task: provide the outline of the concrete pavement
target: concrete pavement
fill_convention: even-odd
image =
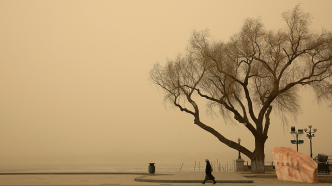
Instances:
[[[137,178],[135,178],[135,181],[146,182],[167,183],[200,183],[204,180],[205,174],[205,172],[173,172],[175,173],[161,174],[152,174],[145,176],[141,176]],[[245,177],[239,173],[229,172],[214,172],[213,174],[217,183],[253,183],[253,180],[251,180]],[[210,180],[205,183],[213,182]]]
[[[84,173],[46,173],[40,174],[34,173],[26,174],[17,174],[0,173],[0,185],[14,185],[18,186],[25,185],[34,185],[38,186],[45,185],[49,186],[80,185],[85,186],[89,185],[116,186],[130,186],[135,185],[140,186],[144,185],[148,186],[152,185],[171,186],[191,185],[196,186],[202,186],[201,182],[203,181],[205,175],[204,172],[156,172],[155,174],[141,173],[127,173],[115,172],[111,173],[107,172],[95,173]],[[272,179],[270,178],[276,175],[275,173],[267,174],[259,174],[260,177],[265,176],[267,178],[258,178],[252,177],[253,178],[248,177],[256,174],[231,172],[213,172],[217,182],[215,186],[262,186],[266,185],[273,186],[286,186],[311,185],[313,184],[307,183],[293,182],[277,180],[276,178]],[[331,186],[332,183],[315,183],[314,186]],[[212,181],[207,181],[204,185],[212,185]],[[332,175],[318,175],[321,176],[332,176]]]

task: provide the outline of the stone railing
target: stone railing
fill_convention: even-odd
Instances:
[[[275,171],[275,167],[271,165],[265,165],[265,171]],[[246,166],[248,165],[244,165],[244,170],[247,171],[251,171],[251,165]]]
[[[268,161],[264,163],[265,165],[265,171],[275,171],[275,166],[273,165],[273,161],[269,161],[268,163]],[[245,161],[244,164],[244,171],[251,171],[251,165],[249,161]]]
[[[275,171],[275,167],[273,163],[273,161],[271,162],[265,162],[265,171]],[[244,164],[244,171],[251,171],[251,165],[249,161],[245,161]],[[329,168],[332,172],[332,163],[330,158],[329,161],[330,159],[329,164]]]

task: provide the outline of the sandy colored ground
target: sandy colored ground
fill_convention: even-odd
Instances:
[[[185,185],[202,186],[202,183],[162,183],[140,182],[134,181],[135,178],[142,176],[142,175],[107,174],[103,174],[95,175],[97,174],[87,175],[77,175],[70,174],[66,175],[0,175],[0,185],[103,185],[101,184],[108,185],[141,185],[139,186],[145,185],[149,186],[150,185]],[[246,178],[251,179],[255,182],[253,183],[217,183],[216,186],[220,185],[225,186],[260,186],[269,185],[278,186],[309,185],[313,185],[309,183],[304,183],[285,181],[278,180],[275,175],[269,175],[259,176],[249,177]],[[327,177],[319,177],[320,184],[314,184],[315,186],[319,185],[330,186],[332,182],[332,176]],[[212,183],[206,183],[205,186],[212,186]]]
[[[278,180],[279,179],[275,176],[259,176],[249,177],[249,176],[246,178],[251,179],[252,179],[254,183],[267,183],[271,184],[278,183],[278,184],[285,183],[304,184],[299,182],[294,182]],[[318,179],[319,183],[332,183],[332,176],[328,176],[320,177],[319,175]]]
[[[151,183],[139,182],[134,181],[135,178],[142,175],[0,175],[0,185],[91,185],[110,184],[133,185],[156,185],[155,183]]]

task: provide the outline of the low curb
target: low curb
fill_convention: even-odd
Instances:
[[[163,183],[202,183],[202,180],[158,180],[150,179],[146,179],[144,178],[148,176],[141,176],[136,178],[133,180],[140,182],[146,182]],[[215,180],[217,184],[218,183],[253,183],[253,180]],[[211,180],[207,180],[206,183],[211,182],[212,184],[212,181]]]

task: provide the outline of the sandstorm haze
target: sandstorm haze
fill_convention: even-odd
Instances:
[[[0,1],[0,150],[0,168],[5,165],[41,164],[45,165],[58,164],[87,164],[91,165],[130,162],[147,166],[147,162],[172,162],[180,167],[182,162],[204,161],[205,157],[227,163],[237,158],[238,152],[221,143],[217,139],[194,124],[193,117],[163,102],[163,91],[148,80],[150,71],[156,62],[163,64],[180,53],[184,53],[193,30],[209,29],[211,35],[214,39],[226,41],[241,28],[245,19],[260,17],[266,29],[278,29],[283,27],[282,12],[293,9],[299,2],[304,12],[308,12],[313,16],[311,28],[319,33],[322,28],[332,30],[331,16],[332,1],[171,1]],[[297,149],[291,143],[290,127],[305,128],[310,125],[318,129],[313,140],[313,156],[322,153],[332,155],[331,145],[325,146],[332,140],[331,109],[325,104],[316,104],[313,92],[309,89],[302,89],[302,111],[295,122],[290,118],[289,125],[283,125],[278,116],[273,114],[265,148],[266,161],[272,161],[271,148],[278,146],[285,146]],[[242,125],[226,124],[221,117],[212,119],[202,111],[202,121],[214,128],[230,140],[242,139],[242,144],[250,150],[254,149],[254,138]],[[303,136],[304,144],[299,146],[299,152],[310,155],[309,140]],[[197,100],[199,107],[204,106],[204,100]],[[242,154],[245,161],[250,160]]]

